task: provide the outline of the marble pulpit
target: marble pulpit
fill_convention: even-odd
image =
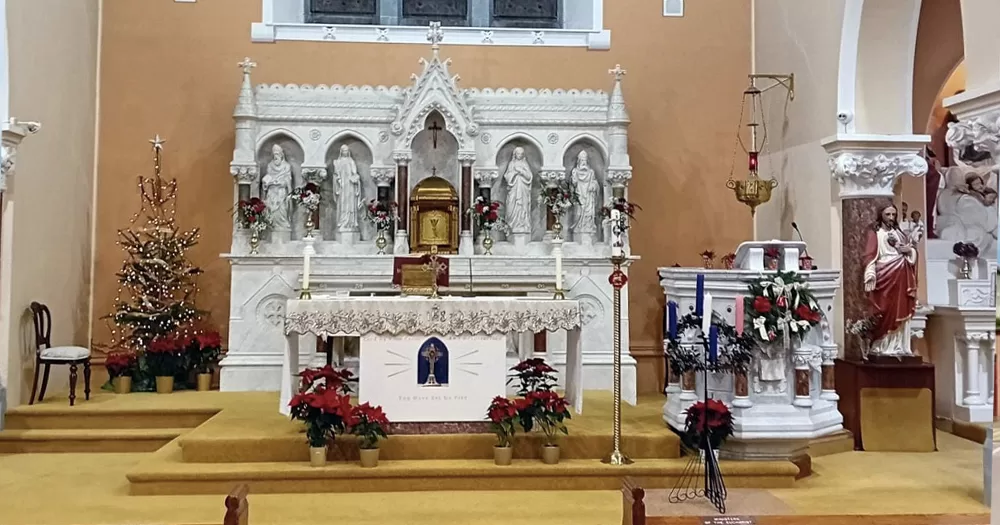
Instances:
[[[278,390],[283,340],[281,322],[285,301],[298,296],[303,274],[303,253],[307,246],[314,251],[310,284],[313,294],[340,292],[361,295],[399,293],[392,285],[392,255],[425,252],[433,247],[450,258],[452,289],[441,292],[477,295],[551,298],[556,284],[554,255],[561,252],[564,296],[581,304],[584,388],[611,390],[613,381],[610,224],[603,220],[599,209],[616,197],[626,197],[632,174],[628,152],[628,116],[621,86],[625,71],[618,66],[609,71],[610,92],[587,89],[474,89],[460,87],[449,60],[441,57],[440,29],[429,34],[430,52],[407,86],[273,84],[253,86],[251,74],[256,64],[246,58],[240,65],[243,80],[235,110],[235,146],[231,167],[234,199],[264,197],[281,216],[262,237],[258,254],[250,255],[249,233],[234,220],[231,250],[223,255],[232,265],[228,354],[221,364],[221,390]],[[572,180],[581,192],[580,203],[562,217],[562,235],[557,235],[539,196],[543,188]],[[482,237],[467,212],[477,197],[503,203],[501,215],[511,228],[493,231],[492,256],[484,253]],[[287,205],[282,196],[311,181],[319,187],[321,198],[313,237],[306,242],[306,210]],[[377,232],[367,217],[367,205],[375,200],[395,203],[398,216],[386,236],[386,255],[378,255]],[[565,346],[559,334],[521,334],[507,357]],[[635,360],[626,353],[623,357],[623,389],[626,400],[635,400]],[[622,292],[622,345],[628,347],[628,286]],[[555,366],[565,368],[565,355],[557,352]]]
[[[709,397],[722,400],[730,407],[735,417],[735,431],[722,450],[724,456],[746,459],[794,458],[806,453],[809,440],[841,431],[843,420],[837,406],[838,397],[832,383],[834,359],[839,355],[832,328],[834,313],[834,297],[840,285],[840,273],[836,270],[813,270],[799,272],[817,299],[823,316],[819,324],[812,329],[800,344],[793,339],[788,348],[781,348],[781,343],[771,352],[755,352],[748,376],[747,396],[738,396],[732,374],[696,373],[694,389],[685,388],[679,378],[672,377],[666,389],[667,399],[663,409],[663,420],[674,429],[683,429],[686,410],[696,401],[703,399],[706,386]],[[713,311],[731,325],[735,322],[735,300],[748,295],[747,284],[767,272],[764,260],[765,248],[779,248],[778,268],[784,271],[798,271],[799,258],[806,244],[794,242],[769,241],[743,244],[737,252],[737,267],[733,270],[689,268],[659,268],[660,283],[667,300],[677,303],[681,315],[693,311],[696,300],[696,281],[699,274],[704,275],[704,292],[713,295]],[[681,344],[699,344],[687,334],[681,338]]]

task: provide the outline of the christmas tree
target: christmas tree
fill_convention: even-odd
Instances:
[[[117,243],[126,252],[126,258],[118,275],[119,287],[113,313],[107,316],[115,325],[112,329],[112,347],[144,352],[152,341],[168,337],[185,338],[194,334],[192,327],[202,315],[193,305],[196,292],[196,276],[203,272],[186,258],[186,251],[198,243],[199,230],[180,231],[175,223],[177,187],[177,179],[165,180],[161,173],[161,156],[164,142],[158,136],[151,140],[153,153],[153,176],[147,177],[139,176],[137,183],[141,201],[140,210],[131,218],[129,230],[119,230]]]

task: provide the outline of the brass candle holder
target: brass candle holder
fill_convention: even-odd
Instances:
[[[613,417],[613,448],[609,455],[602,460],[603,463],[613,465],[625,465],[632,464],[633,460],[627,457],[621,450],[621,404],[622,400],[621,387],[621,290],[629,280],[621,268],[626,259],[622,255],[610,257],[614,268],[608,280],[613,285],[613,394],[614,398]]]

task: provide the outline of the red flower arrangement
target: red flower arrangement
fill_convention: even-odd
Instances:
[[[687,447],[693,449],[701,449],[706,439],[711,449],[718,449],[727,438],[732,435],[734,431],[732,414],[726,405],[721,401],[714,399],[709,399],[704,402],[700,401],[696,402],[687,409],[684,429],[682,439]]]
[[[724,269],[732,269],[734,268],[736,256],[735,253],[729,253],[721,258],[720,262],[722,263]]]
[[[300,205],[311,211],[318,209],[321,199],[321,192],[319,186],[312,182],[307,182],[304,186],[297,188],[290,198],[298,205]]]
[[[367,219],[374,225],[378,231],[384,231],[388,230],[396,219],[397,215],[396,211],[398,207],[397,203],[393,201],[376,200],[374,199],[367,204]]]
[[[499,201],[488,201],[481,196],[477,196],[473,204],[466,212],[470,215],[475,226],[480,230],[492,230],[495,226],[504,224],[498,213],[502,205]]]
[[[567,401],[561,395],[551,390],[538,390],[527,393],[527,396],[515,402],[515,406],[521,426],[526,432],[530,432],[536,423],[545,436],[545,445],[550,446],[555,446],[558,431],[568,435],[568,430],[565,425],[565,420],[571,419]]]
[[[315,369],[305,369],[299,375],[302,384],[300,391],[305,392],[322,386],[349,396],[354,390],[351,385],[356,379],[351,371],[346,369],[334,369],[330,364],[323,367]]]
[[[504,448],[511,446],[511,440],[515,432],[515,422],[518,417],[518,410],[516,404],[505,397],[497,396],[492,401],[487,411],[488,418],[490,421],[490,425],[497,437],[497,447]]]
[[[187,347],[187,351],[189,360],[196,373],[203,374],[212,373],[212,369],[217,363],[221,354],[221,337],[219,333],[213,330],[207,330],[198,333],[191,339],[191,343]]]
[[[105,366],[108,371],[110,378],[123,377],[121,376],[133,377],[137,363],[137,355],[131,351],[116,351],[108,354],[105,359]]]
[[[508,376],[507,384],[518,383],[518,388],[517,395],[521,396],[525,396],[534,391],[549,391],[555,388],[557,383],[556,370],[540,358],[531,358],[520,362],[509,370],[513,373]]]
[[[237,211],[239,223],[242,228],[253,229],[259,233],[265,230],[270,224],[270,219],[267,210],[266,203],[259,198],[255,197],[246,200],[241,200],[237,205]]]
[[[380,405],[373,407],[367,402],[352,408],[348,424],[351,433],[359,438],[359,448],[364,450],[377,449],[379,440],[388,438],[386,430],[390,424]]]
[[[145,362],[151,374],[155,377],[172,377],[181,371],[184,358],[184,354],[187,349],[188,344],[176,335],[176,334],[159,337],[151,341],[147,346],[145,352]]]
[[[786,343],[791,337],[803,338],[810,329],[821,321],[822,315],[815,297],[802,278],[794,272],[778,272],[772,276],[763,276],[748,285],[750,296],[745,299],[748,327],[760,341],[767,343],[776,340],[779,333],[786,336]]]
[[[336,435],[344,433],[352,413],[352,409],[349,396],[319,384],[313,390],[296,394],[289,403],[291,419],[304,422],[306,429],[306,435],[310,447],[325,447],[329,441],[335,439]]]
[[[579,196],[576,191],[575,186],[566,180],[561,180],[556,185],[550,186],[546,186],[541,192],[539,196],[539,203],[546,207],[555,216],[560,217],[569,211],[573,205],[580,203]]]

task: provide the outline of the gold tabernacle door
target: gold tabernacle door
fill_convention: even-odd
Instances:
[[[457,192],[449,182],[441,177],[432,176],[420,181],[413,190],[410,200],[410,247],[414,253],[429,253],[432,247],[436,247],[439,254],[457,254],[459,234],[459,213]]]

